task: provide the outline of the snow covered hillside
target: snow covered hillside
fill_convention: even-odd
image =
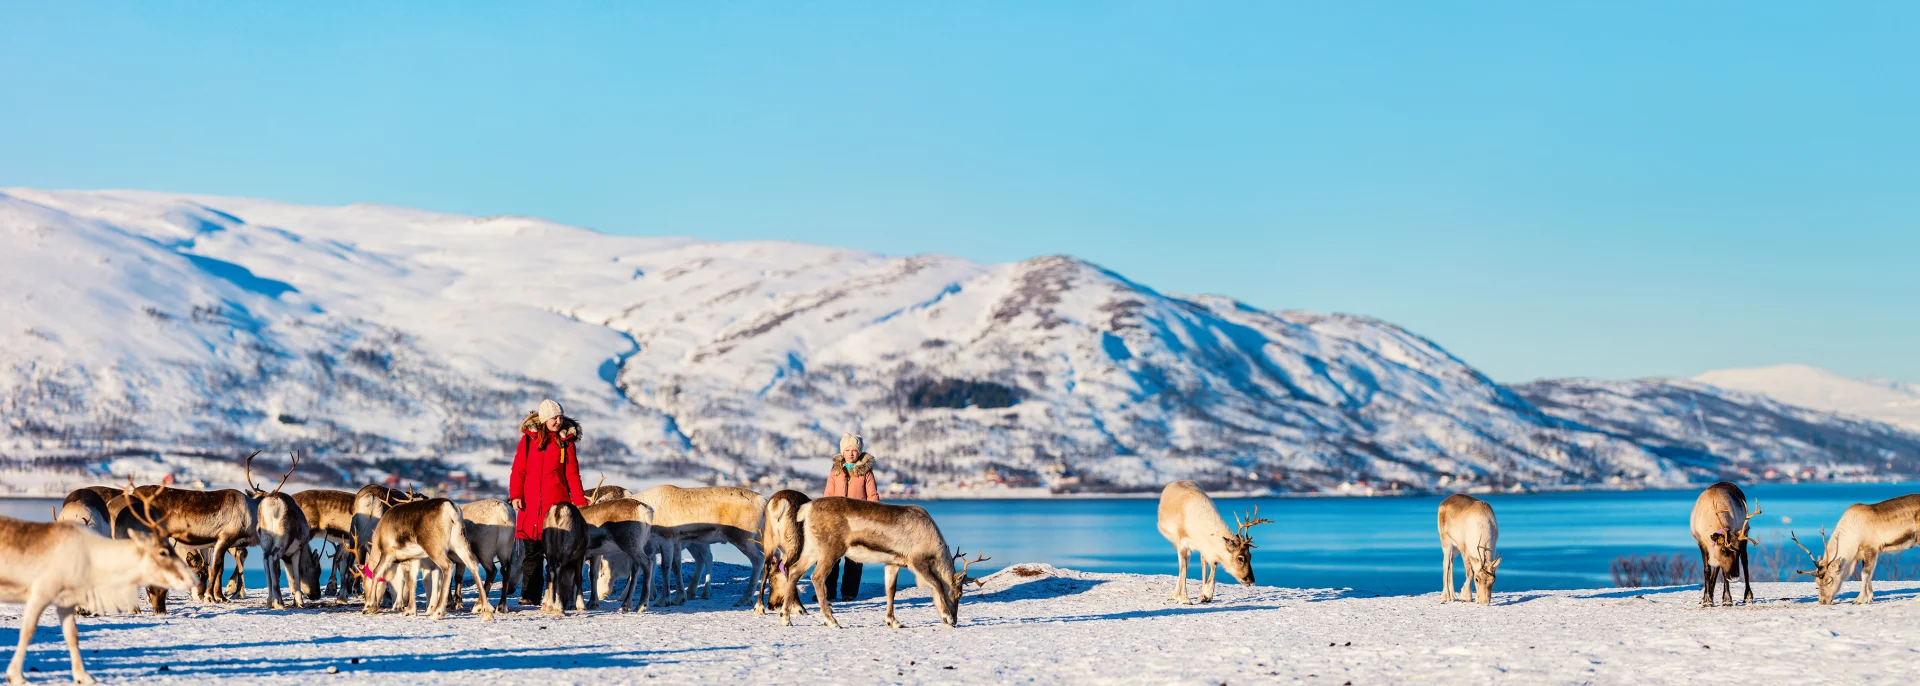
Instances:
[[[1827,370],[1805,365],[1787,364],[1761,367],[1714,370],[1695,376],[1692,380],[1722,388],[1763,395],[1785,403],[1872,419],[1902,427],[1910,431],[1920,431],[1920,385],[1884,379],[1857,379],[1843,376]]]
[[[1775,438],[1756,430],[1698,457],[1599,423],[1544,413],[1422,336],[1361,316],[1262,311],[1224,297],[1168,295],[1076,258],[1056,256],[994,266],[941,256],[893,257],[802,244],[621,237],[520,217],[474,218],[383,206],[312,207],[257,200],[124,191],[0,190],[0,286],[12,295],[0,303],[0,455],[14,474],[180,474],[233,484],[239,456],[254,448],[309,450],[303,480],[349,483],[390,473],[433,484],[466,470],[475,479],[502,479],[517,421],[543,397],[557,397],[586,427],[585,455],[617,481],[669,477],[736,481],[820,472],[842,430],[866,434],[886,482],[931,487],[984,480],[1096,490],[1150,489],[1178,477],[1239,489],[1318,490],[1356,483],[1431,487],[1464,478],[1495,486],[1584,484],[1619,478],[1666,485],[1727,472],[1714,459],[1817,461],[1818,453],[1769,454]],[[1851,441],[1878,440],[1880,426],[1828,420],[1822,428]],[[1920,438],[1903,432],[1885,440],[1911,453]]]
[[[1168,598],[1171,576],[1094,574],[1027,564],[1030,575],[1002,571],[962,597],[959,627],[941,626],[921,589],[902,589],[896,613],[904,628],[887,629],[877,585],[869,584],[862,600],[833,605],[841,630],[822,627],[817,609],[784,628],[775,615],[754,616],[731,606],[741,568],[721,564],[715,578],[735,578],[709,599],[630,615],[604,611],[555,619],[525,609],[503,614],[491,624],[463,612],[438,621],[389,613],[363,617],[357,605],[266,612],[261,588],[242,603],[222,606],[179,601],[167,619],[144,614],[80,619],[85,667],[105,683],[365,684],[740,683],[1007,683],[1298,684],[1315,685],[1424,683],[1609,684],[1906,684],[1920,671],[1920,607],[1914,582],[1878,582],[1873,605],[1851,605],[1857,584],[1849,583],[1838,605],[1819,606],[1809,582],[1755,584],[1756,604],[1701,609],[1699,587],[1496,593],[1492,606],[1437,602],[1437,589],[1417,595],[1385,596],[1354,590],[1224,586],[1210,605],[1174,605]],[[31,683],[66,683],[67,655],[56,628],[43,623],[26,657]],[[0,604],[0,639],[12,644],[21,608]]]

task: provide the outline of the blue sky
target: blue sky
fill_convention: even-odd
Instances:
[[[1163,291],[1226,293],[1264,308],[1354,312],[1384,318],[1432,338],[1496,378],[1682,376],[1717,367],[1804,361],[1848,374],[1920,380],[1920,192],[1920,4],[1664,3],[1143,3],[763,3],[235,4],[0,4],[0,185],[173,190],[331,204],[381,202],[463,213],[535,215],[616,233],[800,240],[900,254],[936,252],[995,262],[1063,252],[1093,260]]]

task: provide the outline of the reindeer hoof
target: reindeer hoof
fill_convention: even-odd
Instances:
[[[896,618],[889,617],[886,622],[888,627],[894,629],[898,629],[902,628],[902,624],[895,619]]]

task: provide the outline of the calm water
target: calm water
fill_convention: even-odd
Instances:
[[[1219,500],[1226,518],[1257,505],[1262,515],[1276,522],[1254,528],[1256,573],[1261,584],[1296,587],[1350,587],[1388,593],[1424,593],[1437,588],[1440,568],[1435,513],[1441,496],[1377,498],[1306,498]],[[1498,587],[1503,590],[1610,587],[1609,564],[1617,555],[1695,550],[1686,523],[1698,490],[1480,495],[1494,507],[1500,526],[1499,553],[1503,557]],[[994,560],[974,567],[976,571],[1021,562],[1039,562],[1088,571],[1172,574],[1176,569],[1172,547],[1157,533],[1155,499],[1053,500],[920,502],[934,515],[949,543],[969,551],[982,550]],[[1842,485],[1763,485],[1744,489],[1764,512],[1755,522],[1754,536],[1767,541],[1784,540],[1789,527],[1817,549],[1818,528],[1832,526],[1846,506],[1920,491],[1920,484],[1846,484]],[[38,520],[50,519],[49,500],[0,500],[0,514]],[[721,561],[742,561],[732,549],[716,550]],[[865,576],[870,583],[880,582],[880,569],[870,566]]]

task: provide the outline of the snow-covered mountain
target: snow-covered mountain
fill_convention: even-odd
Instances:
[[[1785,403],[1872,419],[1920,432],[1920,385],[1884,379],[1856,379],[1815,367],[1795,363],[1771,366],[1715,370],[1695,376],[1692,380],[1723,388],[1763,395]]]
[[[232,480],[237,456],[252,448],[304,449],[315,455],[303,477],[348,482],[386,471],[433,481],[458,468],[502,478],[518,420],[544,396],[559,399],[586,427],[585,459],[620,478],[717,477],[734,480],[820,473],[840,431],[863,432],[890,482],[933,484],[971,480],[990,470],[1015,483],[1074,473],[1088,489],[1147,489],[1179,477],[1250,488],[1322,489],[1354,480],[1428,487],[1463,478],[1499,485],[1584,484],[1618,477],[1659,484],[1698,480],[1732,469],[1566,413],[1543,412],[1424,338],[1387,323],[1358,316],[1262,311],[1224,297],[1166,295],[1082,260],[1057,256],[993,266],[942,256],[893,257],[793,243],[618,237],[522,217],[474,218],[383,206],[312,207],[257,200],[122,191],[82,192],[0,190],[0,285],[13,295],[0,303],[0,414],[7,428],[0,455],[16,470],[179,471]],[[1771,440],[1763,432],[1735,440],[1734,452]],[[1844,436],[1883,429],[1831,423]]]

